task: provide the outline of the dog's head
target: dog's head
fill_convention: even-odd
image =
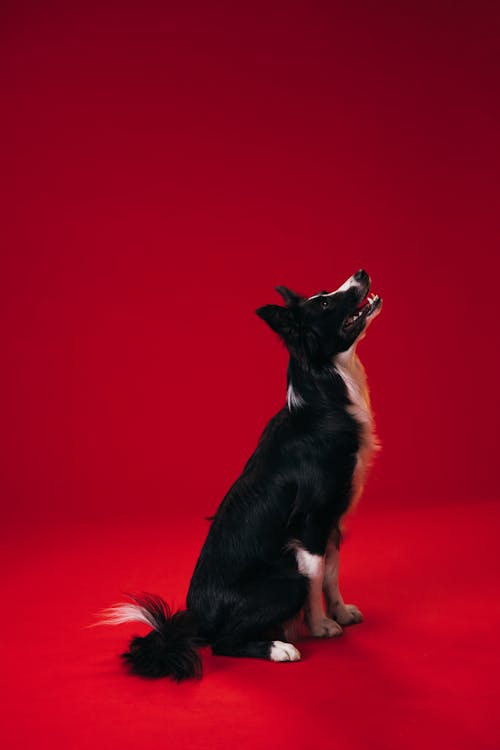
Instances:
[[[259,308],[256,312],[271,328],[281,336],[291,355],[303,363],[318,364],[331,361],[333,356],[349,349],[362,337],[368,326],[381,310],[382,302],[380,297],[370,293],[370,278],[364,269],[355,273],[335,291],[329,293],[324,291],[306,298],[285,287],[276,287],[283,298],[286,306],[268,305]]]

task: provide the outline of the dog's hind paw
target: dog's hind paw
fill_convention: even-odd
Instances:
[[[300,652],[290,643],[275,640],[272,643],[269,656],[270,660],[278,662],[295,661],[300,660],[301,656]]]

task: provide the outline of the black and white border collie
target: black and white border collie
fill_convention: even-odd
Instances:
[[[252,456],[218,508],[191,579],[186,610],[173,613],[161,598],[143,593],[104,611],[104,622],[112,625],[138,620],[154,628],[144,637],[134,637],[124,658],[133,673],[149,677],[169,676],[177,680],[201,675],[200,646],[210,645],[214,654],[267,659],[278,662],[300,660],[300,653],[290,641],[293,623],[302,618],[312,637],[332,637],[341,634],[343,626],[361,622],[362,614],[354,604],[344,604],[339,588],[340,520],[358,499],[376,443],[365,374],[356,352],[356,345],[383,305],[378,295],[370,295],[370,277],[360,269],[336,290],[305,298],[285,287],[277,288],[286,306],[266,305],[256,312],[282,339],[289,352],[287,403],[268,423]]]

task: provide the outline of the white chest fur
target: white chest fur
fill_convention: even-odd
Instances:
[[[354,346],[347,351],[337,355],[334,360],[334,365],[336,370],[345,383],[351,404],[347,409],[361,426],[361,441],[357,456],[356,466],[354,471],[351,504],[353,504],[358,500],[362,490],[368,469],[371,464],[374,453],[379,447],[376,439],[365,370],[359,359]]]

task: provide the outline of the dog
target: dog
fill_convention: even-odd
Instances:
[[[153,628],[145,637],[133,637],[128,651],[122,656],[132,673],[148,677],[169,676],[177,681],[202,675],[199,647],[210,644],[213,654],[266,659],[277,662],[298,662],[300,654],[288,635],[294,622],[302,617],[312,637],[334,637],[340,635],[344,626],[361,622],[362,614],[355,605],[344,603],[339,588],[339,554],[342,518],[358,499],[377,444],[364,369],[355,349],[383,305],[380,297],[370,293],[370,277],[361,269],[333,292],[324,291],[307,298],[285,287],[276,287],[286,305],[266,305],[255,311],[283,341],[289,353],[287,403],[268,423],[253,454],[216,511],[189,585],[186,609],[173,613],[161,597],[145,594],[130,597],[130,603],[120,603],[105,611],[103,623],[112,624],[139,621]]]

